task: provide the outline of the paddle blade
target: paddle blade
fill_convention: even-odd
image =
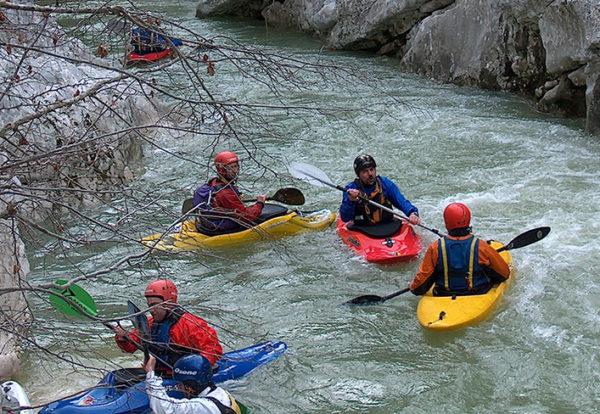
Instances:
[[[130,314],[130,318],[134,326],[142,336],[146,339],[150,337],[150,333],[149,324],[147,319],[145,315],[140,313],[141,311],[134,303],[128,300],[127,305],[128,303],[128,309]],[[132,315],[137,314],[134,316]]]
[[[349,301],[345,302],[346,305],[359,305],[374,304],[383,302],[386,300],[382,297],[377,295],[362,295],[364,296],[357,297]]]
[[[194,207],[193,198],[187,198],[189,199],[185,199],[182,206],[182,215],[184,215]]]
[[[318,186],[329,186],[336,187],[329,178],[323,171],[312,165],[300,162],[293,162],[288,166],[288,170],[293,177],[299,179],[306,181],[310,184]]]
[[[542,239],[548,235],[550,231],[550,227],[540,227],[533,229],[529,230],[517,236],[507,244],[497,251],[500,252],[506,250],[514,249],[523,247],[529,245],[538,241]]]
[[[302,205],[305,203],[305,199],[303,193],[299,190],[295,188],[283,188],[278,190],[270,199],[286,204],[293,205]]]
[[[52,291],[62,295],[75,303],[83,309],[83,311],[89,315],[94,317],[98,315],[95,303],[92,297],[83,289],[77,285],[74,284],[65,289],[61,289],[53,288]],[[58,310],[67,315],[76,316],[85,316],[82,312],[70,303],[58,296],[51,294],[49,299],[51,304]],[[68,282],[65,280],[57,280],[55,284],[63,285]]]
[[[128,300],[128,310],[130,314],[130,319],[137,330],[141,338],[141,344],[142,350],[144,354],[144,360],[147,361],[149,357],[148,341],[152,340],[151,339],[149,325],[148,321],[145,315],[140,313],[141,311],[134,303]]]

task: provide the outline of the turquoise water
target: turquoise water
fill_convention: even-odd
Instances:
[[[274,48],[278,53],[295,53],[306,61],[331,60],[344,69],[356,67],[366,78],[330,77],[324,82],[309,73],[304,78],[315,85],[310,89],[285,91],[282,95],[296,105],[324,109],[328,115],[260,110],[281,137],[253,135],[256,157],[273,171],[266,173],[246,156],[242,164],[242,182],[246,194],[274,193],[278,187],[293,185],[303,190],[307,201],[303,209],[338,208],[342,193],[291,180],[285,164],[295,160],[311,163],[325,171],[336,185],[353,180],[352,159],[365,151],[378,161],[378,172],[396,181],[406,197],[418,207],[427,226],[443,229],[441,213],[448,202],[462,201],[472,209],[475,234],[505,242],[528,229],[545,225],[553,227],[549,236],[539,243],[513,251],[515,278],[493,316],[479,325],[451,333],[428,332],[419,326],[415,314],[418,298],[407,293],[378,306],[351,308],[340,304],[362,294],[385,295],[404,288],[414,276],[419,261],[392,267],[372,266],[352,254],[332,229],[235,249],[180,255],[160,254],[131,268],[119,269],[82,285],[95,299],[102,316],[124,316],[127,298],[143,304],[141,293],[148,282],[162,275],[177,282],[182,304],[215,325],[226,350],[243,347],[265,339],[284,340],[290,348],[284,357],[243,379],[226,385],[230,391],[254,412],[274,413],[395,412],[594,412],[599,402],[598,330],[600,289],[594,266],[600,264],[600,249],[595,239],[600,229],[600,140],[583,134],[583,122],[562,120],[537,113],[529,101],[510,95],[444,85],[398,71],[394,60],[322,50],[319,42],[297,33],[266,29],[263,24],[237,20],[197,20],[193,1],[165,10],[173,19],[209,37],[223,35],[254,46]],[[34,403],[41,403],[95,384],[105,369],[139,365],[141,356],[120,354],[109,331],[100,324],[65,319],[44,302],[33,297],[36,316],[47,329],[38,328],[38,340],[68,361],[30,350],[21,380]],[[132,189],[139,198],[156,200],[138,221],[122,228],[135,238],[162,230],[178,216],[181,202],[208,174],[205,168],[211,149],[208,137],[161,135],[156,141],[180,157],[149,147]],[[30,281],[49,281],[109,267],[124,256],[142,252],[140,245],[119,239],[89,247],[49,253],[37,246],[27,246],[32,267]],[[208,86],[245,103],[277,103],[267,88],[249,79],[241,79],[230,65],[217,65],[217,76],[205,79]],[[116,209],[99,206],[88,212],[100,220],[115,223]],[[425,247],[437,236],[419,228]],[[99,370],[81,369],[69,363],[71,359]],[[113,204],[120,207],[128,200],[118,198]],[[261,130],[253,125],[241,125],[249,131]],[[147,0],[148,8],[165,7]]]

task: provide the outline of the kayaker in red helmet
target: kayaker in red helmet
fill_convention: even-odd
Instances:
[[[508,279],[510,274],[510,268],[497,251],[486,242],[475,237],[470,226],[471,214],[467,206],[461,203],[451,203],[444,210],[444,221],[448,234],[430,245],[415,277],[409,287],[412,293],[416,295],[423,295],[435,284],[434,295],[439,296],[458,294],[479,294],[487,292],[494,284],[500,283]]]
[[[404,197],[396,185],[391,180],[376,173],[376,163],[373,157],[366,153],[355,158],[353,165],[357,178],[346,186],[340,210],[341,220],[345,222],[352,221],[357,225],[363,226],[392,221],[394,215],[359,199],[359,195],[390,208],[395,207],[402,211],[409,219],[410,223],[414,225],[420,224],[418,209]]]
[[[161,278],[149,284],[144,292],[151,315],[148,319],[152,341],[149,346],[149,352],[158,357],[156,372],[164,377],[169,377],[172,373],[172,367],[178,359],[185,355],[192,354],[199,354],[205,357],[212,365],[222,356],[222,349],[215,330],[207,325],[204,320],[188,312],[177,304],[177,289],[173,282]],[[115,329],[117,345],[125,352],[134,353],[138,348],[126,338],[131,340],[140,343],[140,335],[136,329],[129,332],[117,327]]]
[[[240,192],[236,185],[239,172],[239,159],[235,153],[230,151],[219,152],[215,158],[214,163],[218,176],[209,180],[206,184],[199,187],[194,194],[194,204],[201,219],[197,223],[198,230],[204,233],[227,233],[233,231],[241,230],[244,223],[250,224],[260,216],[266,199],[266,195],[258,195],[256,203],[248,207],[244,205],[240,197]]]

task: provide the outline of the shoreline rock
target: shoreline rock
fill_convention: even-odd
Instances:
[[[268,25],[283,28],[294,28],[323,40],[326,47],[349,50],[361,50],[398,58],[401,70],[459,85],[514,92],[534,100],[539,110],[560,115],[586,118],[586,132],[600,136],[600,3],[593,0],[574,0],[547,2],[539,0],[501,0],[493,2],[482,0],[406,0],[398,1],[344,0],[286,0],[273,2],[252,0],[199,0],[196,17],[227,15],[257,17],[256,9],[261,8],[261,16]],[[544,86],[549,82],[557,82],[552,88]]]

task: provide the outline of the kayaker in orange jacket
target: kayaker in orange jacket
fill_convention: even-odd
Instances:
[[[177,304],[177,288],[170,280],[160,279],[149,284],[144,292],[152,316],[148,318],[151,340],[149,351],[159,358],[157,363],[156,372],[165,377],[172,375],[172,367],[176,361],[184,355],[193,354],[199,354],[205,357],[213,366],[222,354],[222,349],[215,331],[202,319],[186,311]],[[138,348],[131,341],[140,343],[140,333],[135,329],[129,332],[116,326],[115,331],[115,339],[118,346],[125,352],[134,353]]]
[[[241,227],[241,223],[250,224],[260,216],[266,199],[266,195],[258,195],[256,203],[249,207],[245,206],[240,197],[240,192],[235,184],[239,174],[239,160],[236,154],[230,151],[219,152],[215,158],[215,167],[218,173],[218,177],[212,179],[197,189],[194,195],[194,205],[198,210],[201,218],[197,225],[199,231],[228,232]]]
[[[412,293],[416,295],[423,295],[435,284],[434,295],[439,296],[458,294],[473,294],[484,293],[494,284],[502,282],[508,279],[510,274],[510,268],[497,251],[486,242],[473,236],[470,225],[471,214],[467,206],[461,203],[451,203],[444,211],[444,219],[448,234],[430,245],[415,277],[409,287]]]

